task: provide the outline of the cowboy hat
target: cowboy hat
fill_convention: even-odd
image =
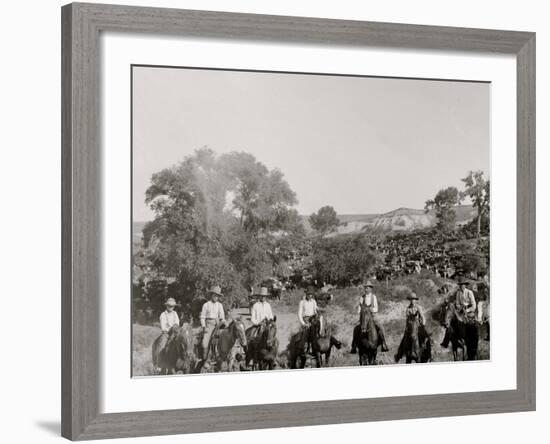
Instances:
[[[408,301],[409,300],[417,300],[420,298],[415,294],[417,293],[411,292],[412,293],[407,296]]]
[[[464,279],[460,279],[458,283],[460,285],[469,285],[469,281],[467,281],[467,280],[463,278]]]
[[[164,305],[169,306],[175,307],[177,304],[174,298],[168,298],[164,304]]]
[[[369,287],[374,288],[374,287],[373,283],[369,280],[367,281],[362,285],[365,287]]]
[[[316,291],[315,287],[313,286],[308,286],[306,290],[305,291],[306,295],[314,295]]]
[[[268,288],[266,287],[261,287],[259,292],[255,294],[257,295],[255,296],[268,296]]]
[[[209,293],[211,293],[215,294],[219,296],[223,296],[222,292],[221,291],[221,287],[217,285],[213,285],[209,290]]]

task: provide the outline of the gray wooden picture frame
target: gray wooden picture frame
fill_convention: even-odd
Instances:
[[[74,3],[62,7],[62,436],[74,440],[312,425],[535,410],[535,33],[308,18]],[[270,40],[340,46],[370,46],[510,54],[516,57],[517,65],[517,386],[515,390],[277,404],[119,413],[103,413],[99,412],[100,258],[100,190],[101,184],[99,79],[100,75],[100,55],[99,34],[104,31],[163,34],[266,41]]]

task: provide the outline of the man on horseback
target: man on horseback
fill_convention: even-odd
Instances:
[[[168,343],[171,329],[173,325],[179,326],[179,318],[175,310],[177,304],[174,298],[168,298],[164,305],[165,305],[166,309],[161,314],[159,318],[161,331],[161,336],[158,340],[158,350],[163,350]]]
[[[223,306],[219,301],[219,297],[223,295],[220,286],[214,285],[209,291],[210,300],[203,304],[200,316],[200,320],[203,334],[202,339],[203,361],[207,362],[212,339],[216,336],[218,328],[225,322],[225,318]]]
[[[318,310],[317,304],[314,298],[315,290],[314,286],[309,286],[305,292],[305,299],[300,300],[298,311],[298,315],[299,321],[302,327],[302,335],[301,339],[305,354],[310,352],[311,348],[310,321],[317,314]]]
[[[377,330],[381,345],[381,350],[384,352],[390,351],[386,343],[385,332],[376,315],[378,312],[378,305],[377,298],[373,291],[374,286],[369,280],[363,285],[364,289],[364,292],[359,301],[357,308],[357,313],[360,314],[361,310],[361,305],[368,307],[372,314],[373,320]],[[352,343],[351,353],[353,354],[357,353],[357,345],[354,340]],[[354,330],[355,330],[361,327],[357,325]]]
[[[412,293],[406,297],[410,302],[406,310],[405,315],[406,320],[413,318],[416,323],[417,321],[419,328],[419,333],[418,335],[421,342],[425,340],[429,336],[425,328],[426,323],[425,318],[422,307],[417,303],[418,299],[419,299],[415,292],[410,292]],[[399,346],[398,351],[394,358],[395,358],[395,362],[400,362],[399,361],[404,354],[404,350],[406,338],[406,331]]]
[[[268,291],[267,287],[261,287],[260,291],[257,295],[259,299],[252,307],[251,314],[251,321],[253,325],[251,332],[251,338],[255,338],[261,335],[266,322],[274,318],[270,304],[267,301]]]
[[[456,290],[454,303],[456,311],[456,316],[460,316],[465,324],[475,322],[476,305],[477,305],[473,291],[467,288],[469,282],[463,279],[459,281],[459,288]],[[446,325],[446,330],[444,338],[441,344],[442,347],[447,348],[451,337],[451,330],[450,325]]]

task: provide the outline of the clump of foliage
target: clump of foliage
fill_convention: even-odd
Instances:
[[[376,254],[371,250],[369,240],[364,235],[353,235],[349,236],[338,236],[318,239],[313,247],[313,266],[314,274],[319,282],[328,282],[340,285],[348,285],[353,282],[359,281],[367,278],[371,274],[377,260]]]
[[[465,190],[461,194],[461,198],[469,197],[473,205],[477,210],[476,227],[477,237],[480,238],[482,234],[482,230],[488,231],[490,204],[490,180],[485,179],[482,171],[470,171],[466,177],[461,180],[465,185]]]
[[[340,225],[340,221],[337,216],[336,212],[332,206],[324,206],[318,210],[317,213],[313,213],[309,218],[310,225],[316,232],[322,236],[334,232],[339,225]]]
[[[457,188],[451,186],[439,191],[434,198],[426,201],[425,206],[426,212],[434,208],[437,219],[437,223],[436,227],[441,231],[452,231],[455,227],[456,217],[456,213],[453,207],[454,207],[460,203],[460,194]]]

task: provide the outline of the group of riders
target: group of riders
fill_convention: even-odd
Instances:
[[[208,290],[209,300],[203,304],[200,314],[201,332],[199,338],[200,349],[199,354],[204,364],[208,365],[210,353],[215,353],[215,346],[219,332],[227,325],[224,309],[220,299],[223,295],[220,286],[214,285]],[[332,298],[325,289],[320,292],[313,285],[305,289],[305,294],[298,304],[297,317],[301,327],[300,334],[304,354],[310,353],[312,340],[311,328],[312,320],[317,319],[323,311],[328,297]],[[376,329],[381,352],[389,352],[385,332],[378,316],[379,304],[372,281],[366,281],[360,287],[361,293],[356,302],[356,311],[359,315],[366,308],[369,312]],[[271,321],[276,321],[269,300],[269,293],[267,287],[263,287],[254,295],[257,300],[252,306],[250,312],[252,325],[247,332],[247,336],[253,339],[261,336],[266,325]],[[468,288],[468,281],[460,280],[456,291],[449,299],[453,315],[465,322],[475,322],[476,300],[473,291]],[[177,303],[172,297],[165,302],[165,309],[160,316],[161,335],[158,339],[159,351],[168,344],[173,326],[179,326],[180,320],[175,310]],[[407,297],[409,303],[405,311],[405,319],[417,323],[420,337],[428,339],[431,335],[426,328],[426,320],[423,309],[418,303],[418,297],[414,292],[410,292]],[[441,346],[447,348],[452,334],[451,322],[445,322],[446,332]],[[356,354],[358,346],[356,338],[361,327],[358,323],[354,328],[354,333],[350,353]],[[397,363],[404,354],[406,331],[394,358]],[[322,308],[317,302],[322,301]]]

